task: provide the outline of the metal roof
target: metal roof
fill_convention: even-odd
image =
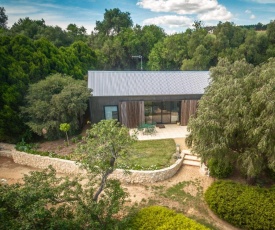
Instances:
[[[209,84],[209,71],[88,71],[88,88],[93,89],[92,96],[135,96],[158,95],[182,95],[203,94],[205,89]]]

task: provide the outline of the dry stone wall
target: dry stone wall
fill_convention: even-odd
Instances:
[[[15,163],[29,166],[41,169],[46,169],[50,164],[55,169],[57,173],[63,173],[67,174],[74,175],[81,173],[87,173],[77,165],[76,162],[68,160],[61,159],[44,156],[29,154],[24,152],[20,152],[15,150],[13,151],[12,152],[12,157]]]
[[[51,164],[55,170],[59,173],[63,173],[67,174],[74,175],[81,173],[86,173],[86,171],[80,168],[80,166],[73,161],[54,158],[30,154],[23,152],[21,152],[14,150],[10,151],[0,151],[0,155],[13,158],[14,162],[18,164],[29,166],[41,169],[45,169]],[[168,179],[175,175],[176,173],[182,165],[184,155],[182,154],[178,160],[174,164],[167,168],[156,170],[149,171],[131,170],[127,171],[128,173],[121,169],[117,169],[111,174],[110,178],[117,179],[125,183],[151,183]]]
[[[167,168],[156,170],[148,171],[132,170],[126,171],[129,173],[125,173],[125,170],[120,169],[116,169],[116,170],[110,177],[114,179],[117,179],[125,183],[150,183],[154,182],[161,181],[168,179],[175,175],[182,165],[183,160],[183,156],[181,154],[181,158],[177,160],[174,164]]]

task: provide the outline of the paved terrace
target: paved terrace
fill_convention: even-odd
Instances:
[[[174,124],[164,124],[165,128],[162,128],[156,127],[156,133],[152,135],[145,135],[140,131],[137,136],[138,138],[138,140],[150,140],[159,139],[178,138],[185,138],[189,133],[187,130],[187,126],[181,126]],[[131,132],[132,132],[137,129],[132,129]]]

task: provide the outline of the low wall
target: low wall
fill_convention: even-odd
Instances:
[[[182,165],[183,159],[184,159],[183,154],[181,154],[181,158],[177,160],[174,164],[169,167],[163,169],[157,170],[148,171],[132,170],[126,171],[130,173],[129,174],[125,174],[125,170],[120,169],[116,169],[114,173],[112,174],[111,174],[110,178],[117,179],[125,183],[150,183],[154,182],[161,181],[168,179],[175,175]]]
[[[24,152],[20,152],[15,150],[13,150],[8,153],[10,154],[3,153],[9,151],[0,151],[0,156],[12,157],[15,163],[19,164],[33,167],[41,169],[45,169],[51,164],[57,173],[63,173],[67,174],[74,175],[81,173],[86,173],[86,171],[82,169],[73,161],[60,159],[30,154]],[[110,176],[110,178],[119,180],[125,183],[149,183],[166,180],[174,176],[182,165],[184,154],[181,154],[181,158],[177,160],[174,164],[167,168],[162,169],[149,171],[132,170],[126,171],[130,173],[125,174],[125,170],[120,169],[116,169]]]
[[[21,152],[14,150],[12,152],[12,157],[15,163],[29,166],[41,169],[46,169],[50,164],[55,169],[57,173],[63,173],[67,174],[74,175],[81,173],[86,173],[86,171],[82,169],[73,161],[55,158],[51,158],[51,157],[37,155],[25,153],[26,152]]]

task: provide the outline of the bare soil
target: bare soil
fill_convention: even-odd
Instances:
[[[213,178],[201,175],[198,167],[184,165],[178,172],[177,174],[168,180],[151,184],[122,184],[123,188],[129,193],[128,205],[138,204],[139,206],[151,204],[156,205],[162,205],[176,210],[181,212],[185,215],[195,219],[200,222],[208,224],[214,229],[229,230],[238,229],[221,220],[208,209],[202,197],[196,198],[200,188],[204,192],[211,184],[214,180]],[[18,182],[22,182],[23,175],[35,170],[41,171],[35,168],[15,164],[12,159],[5,157],[0,157],[0,179],[6,179],[9,184]],[[197,181],[199,185],[190,184],[184,187],[183,191],[191,196],[190,202],[179,202],[173,197],[162,196],[168,189],[184,181],[189,182]],[[66,146],[63,140],[41,143],[39,151],[51,151],[62,154],[67,154],[72,152],[74,145]],[[183,137],[175,139],[176,144],[180,144],[181,150],[186,148]],[[61,144],[65,147],[60,148]]]

